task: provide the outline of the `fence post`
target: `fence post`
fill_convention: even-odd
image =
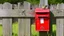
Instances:
[[[48,5],[48,0],[40,0],[39,8],[40,7],[41,9],[43,5],[44,6]]]
[[[48,5],[48,0],[40,0],[39,8],[40,7],[41,9],[43,5],[44,6]],[[47,33],[47,32],[42,31],[44,32],[39,32],[39,36],[48,36]]]

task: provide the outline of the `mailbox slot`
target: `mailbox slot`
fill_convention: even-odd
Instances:
[[[38,17],[41,17],[46,18],[44,17],[48,18],[49,16],[49,14],[47,13],[36,13],[37,18]]]

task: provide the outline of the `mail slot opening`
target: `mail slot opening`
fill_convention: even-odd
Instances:
[[[50,12],[38,12],[35,14],[48,14]]]

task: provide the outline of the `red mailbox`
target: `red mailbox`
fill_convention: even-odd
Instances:
[[[35,10],[35,17],[36,29],[38,31],[49,31],[50,18],[50,13],[49,9],[37,8]]]

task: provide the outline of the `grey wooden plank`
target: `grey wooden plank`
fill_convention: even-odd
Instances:
[[[19,18],[18,20],[19,26],[19,31],[18,36],[24,36],[24,28],[25,30],[24,26],[25,27],[24,23],[25,24],[24,20],[25,21],[23,18]]]
[[[26,18],[25,21],[25,36],[30,36],[30,18]]]
[[[64,17],[64,10],[62,9],[56,9],[51,12],[54,14],[54,17]]]
[[[27,9],[30,10],[30,3],[26,1],[24,1],[24,9],[27,10]]]
[[[21,3],[18,3],[18,9],[20,9],[20,7]]]
[[[24,18],[20,18],[18,19],[19,25],[19,31],[18,36],[30,36],[30,19]]]
[[[34,17],[34,15],[29,13],[34,12],[31,10],[27,10],[25,11],[26,15],[27,16],[23,15],[23,9],[18,9],[20,10],[16,9],[12,10],[10,9],[6,9],[8,10],[4,9],[2,10],[1,8],[0,11],[0,17]]]
[[[64,35],[64,18],[57,18],[56,21],[57,26],[55,27],[57,27],[56,30],[56,36],[64,36],[63,33]]]
[[[3,4],[0,4],[0,9],[3,9]]]
[[[3,24],[2,23],[3,26],[3,36],[12,36],[12,18],[3,18],[3,22],[2,20]]]
[[[8,2],[5,2],[3,5],[3,9],[12,9],[12,4]]]

